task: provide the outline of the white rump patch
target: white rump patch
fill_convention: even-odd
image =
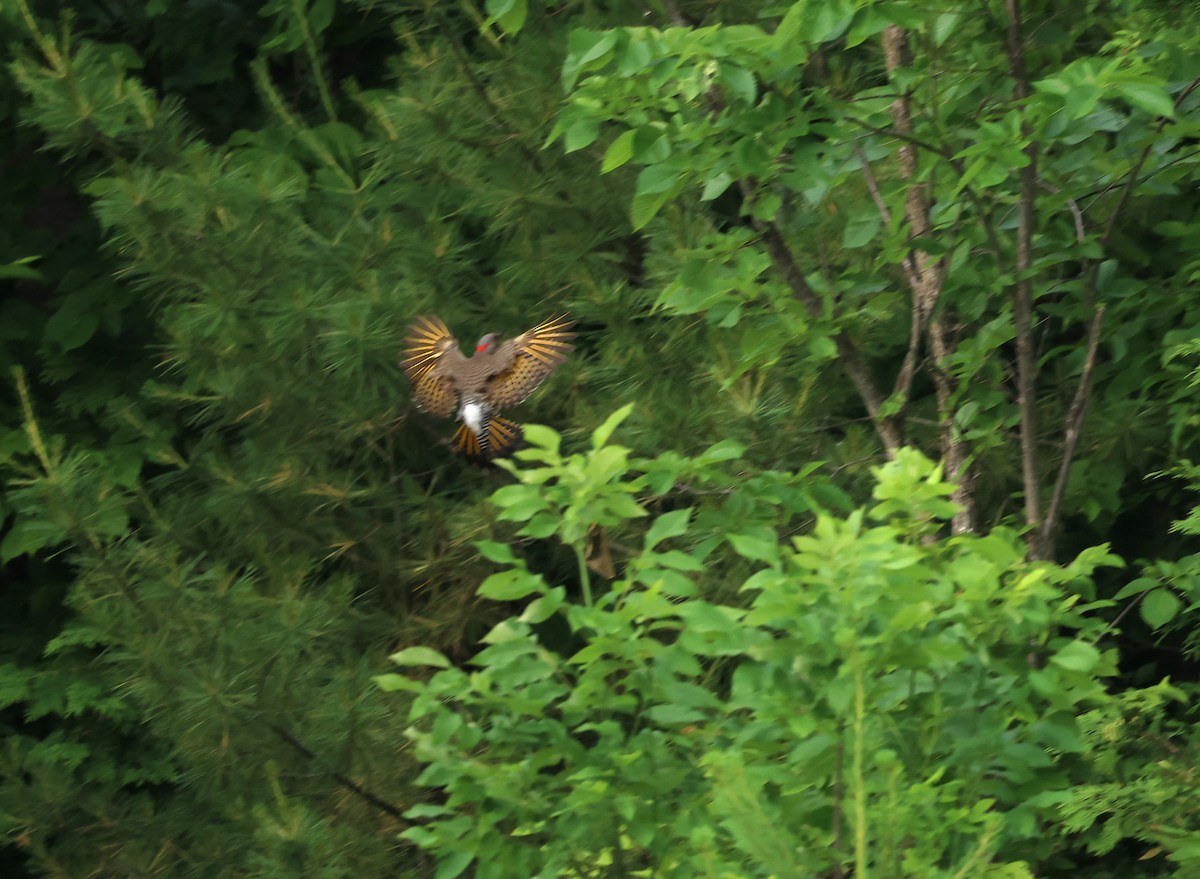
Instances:
[[[460,413],[462,421],[477,435],[481,433],[484,428],[485,410],[483,406],[476,402],[468,402],[463,405]]]

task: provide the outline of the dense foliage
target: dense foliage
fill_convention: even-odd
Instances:
[[[1200,728],[1196,721],[1200,337],[1200,10],[1162,0],[1092,0],[1066,14],[1058,3],[805,0],[793,3],[296,0],[77,4],[8,0],[0,8],[8,61],[0,70],[0,362],[0,732],[0,871],[15,876],[918,876],[1194,875],[1200,867]],[[521,330],[561,310],[579,320],[578,351],[516,416],[534,422],[515,461],[480,469],[451,456],[447,426],[414,410],[395,357],[409,319],[432,311],[465,338]]]

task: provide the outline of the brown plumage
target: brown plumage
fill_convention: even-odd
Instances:
[[[512,452],[521,439],[521,427],[508,419],[497,417],[500,410],[520,404],[564,361],[572,346],[574,322],[565,315],[552,318],[530,330],[499,344],[499,333],[488,333],[477,342],[475,355],[466,358],[445,324],[435,316],[418,316],[409,327],[401,363],[414,388],[414,398],[419,408],[441,418],[456,414],[463,423],[454,436],[455,445],[469,457],[486,460]]]

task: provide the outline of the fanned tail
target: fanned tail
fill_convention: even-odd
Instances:
[[[452,441],[462,454],[475,461],[483,462],[510,455],[519,445],[523,435],[521,427],[516,423],[508,419],[500,417],[493,417],[487,421],[483,431],[478,435],[465,424],[460,425]]]

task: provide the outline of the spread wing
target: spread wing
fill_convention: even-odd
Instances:
[[[489,380],[487,387],[487,400],[497,410],[522,403],[566,358],[567,353],[574,349],[570,342],[575,335],[571,330],[575,322],[566,315],[553,317],[534,328],[503,343],[495,354],[500,362],[512,361]]]
[[[454,413],[458,402],[458,392],[450,365],[455,362],[465,360],[455,339],[442,321],[435,316],[419,316],[408,328],[401,364],[414,388],[414,400],[421,409],[437,416],[447,417]]]

